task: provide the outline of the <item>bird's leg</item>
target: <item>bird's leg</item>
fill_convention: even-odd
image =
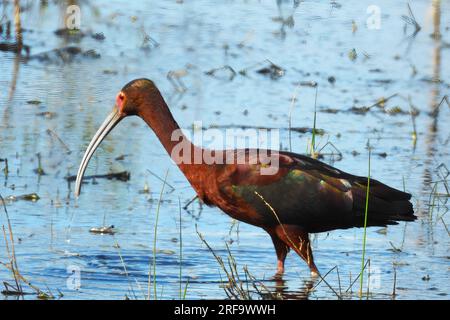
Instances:
[[[279,238],[274,230],[266,230],[270,235],[272,239],[276,251],[277,259],[277,271],[274,277],[275,278],[281,278],[284,273],[284,264],[287,254],[289,251],[289,247]]]
[[[312,251],[310,244],[309,237],[308,233],[301,229],[300,227],[291,225],[278,225],[275,230],[278,236],[282,241],[296,252],[308,265],[310,269],[312,277],[316,277],[320,274],[314,262]]]
[[[320,274],[314,262],[312,251],[309,239],[309,236],[307,236],[306,240],[301,240],[304,245],[304,252],[302,252],[302,257],[307,263],[310,269],[311,275],[312,276],[317,278]],[[306,260],[305,258],[306,255]]]
[[[289,246],[288,248],[280,239],[276,238],[275,240],[273,239],[274,244],[277,256],[277,269],[276,276],[281,277],[284,273],[284,265],[287,254],[289,250]]]

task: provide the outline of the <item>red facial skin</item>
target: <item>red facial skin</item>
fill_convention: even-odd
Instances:
[[[123,113],[123,108],[125,100],[125,95],[121,92],[119,92],[116,97],[116,105],[121,113]]]

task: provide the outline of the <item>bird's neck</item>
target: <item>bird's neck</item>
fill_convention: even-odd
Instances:
[[[211,167],[205,164],[202,160],[200,161],[197,159],[203,159],[203,149],[194,145],[183,133],[178,124],[173,117],[162,97],[157,106],[153,101],[152,107],[157,109],[143,108],[145,109],[139,115],[155,133],[171,158],[178,166],[200,196],[201,197],[203,180],[208,174]]]

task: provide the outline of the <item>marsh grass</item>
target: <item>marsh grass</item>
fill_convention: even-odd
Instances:
[[[325,143],[325,145],[318,151],[317,139],[317,135],[321,135],[324,133],[323,130],[317,128],[317,108],[318,90],[319,84],[313,80],[308,86],[315,89],[314,107],[313,124],[311,131],[311,140],[307,143],[306,153],[310,155],[311,157],[316,159],[327,154],[320,153],[328,145],[332,147],[337,151],[337,155],[339,156],[339,160],[342,159],[342,154],[336,146],[330,142]],[[297,85],[292,96],[288,119],[288,129],[289,147],[289,151],[292,152],[292,131],[294,131],[292,124],[292,117],[295,107],[300,87],[305,85],[304,81],[297,84]],[[334,155],[333,151],[330,155]]]
[[[166,185],[170,186],[167,181],[169,170],[167,170],[164,179],[160,179],[163,183],[158,200],[156,211],[153,243],[152,258],[149,262],[149,266],[147,286],[147,293],[145,293],[142,287],[135,277],[133,278],[134,282],[144,298],[145,299],[150,300],[153,292],[153,299],[157,300],[163,296],[164,287],[162,287],[160,292],[157,291],[157,273],[156,264],[157,242],[157,237],[159,217],[160,209],[165,188]],[[182,236],[181,204],[181,200],[179,198],[179,232],[180,242],[179,246],[180,252],[179,286],[179,299],[185,299],[186,297],[189,281],[187,281],[183,290],[182,286],[182,263],[183,259],[182,252],[183,247]],[[127,268],[121,252],[120,245],[114,237],[115,242],[114,247],[118,250],[118,254],[128,283],[128,295],[126,295],[126,299],[130,299],[130,297],[134,299],[139,299],[134,288],[133,283]]]
[[[235,257],[234,257],[228,244],[225,242],[227,253],[226,261],[215,252],[215,251],[209,244],[204,237],[198,230],[197,225],[196,226],[196,232],[200,239],[211,253],[212,253],[220,268],[219,269],[220,280],[225,293],[229,299],[240,300],[269,299],[273,300],[276,299],[280,299],[280,296],[274,293],[261,282],[256,279],[249,271],[247,265],[242,267],[244,279],[240,275]],[[225,273],[226,280],[222,279],[221,272]]]
[[[295,244],[289,236],[277,214],[274,208],[267,202],[263,196],[256,191],[254,191],[255,195],[259,197],[270,210],[272,212],[278,223],[281,227],[286,237],[293,246],[295,247]]]
[[[396,289],[397,275],[397,271],[395,265],[394,267],[394,276],[393,287],[392,296],[395,300],[396,294]]]
[[[166,179],[160,177],[160,176],[148,169],[147,170],[148,174],[149,173],[160,181],[163,182],[164,185],[169,187],[170,189],[169,193],[170,192],[174,191],[175,189],[172,185],[167,182]]]
[[[325,156],[330,156],[330,159],[333,161],[338,161],[342,160],[343,156],[342,152],[336,147],[337,146],[330,141],[328,141],[314,154],[316,154],[318,158],[322,158]],[[328,146],[332,149],[331,152],[325,153],[326,152],[321,152]],[[316,144],[316,149],[320,148],[317,145]],[[336,159],[335,157],[336,155]]]
[[[237,270],[237,266],[234,258],[230,253],[228,245],[226,244],[227,249],[229,253],[228,258],[227,256],[228,268],[224,261],[212,248],[203,236],[198,230],[197,225],[196,226],[196,231],[201,241],[205,244],[207,248],[213,255],[219,265],[221,270],[225,273],[228,281],[227,282],[223,281],[221,276],[221,281],[224,285],[223,288],[226,294],[229,299],[244,300],[251,300],[251,296],[249,292],[244,288],[243,283],[239,277],[239,274]]]
[[[333,293],[338,299],[342,299],[342,290],[341,286],[339,273],[338,268],[339,267],[335,266],[326,272],[324,276],[319,275],[320,280],[316,283],[316,285],[310,290],[313,291],[322,283],[322,282],[326,284],[327,286]],[[336,270],[337,272],[338,277],[339,293],[334,289],[326,279],[327,277],[333,270]]]
[[[159,217],[160,209],[162,198],[166,184],[167,179],[169,171],[170,170],[167,170],[163,181],[163,186],[162,186],[159,198],[157,205],[155,221],[154,233],[153,248],[153,256],[152,267],[151,269],[149,265],[149,271],[148,286],[147,295],[149,300],[151,296],[151,275],[153,275],[153,289],[154,299],[156,300],[158,299],[157,292],[157,285],[156,262],[156,252],[157,236]]]
[[[408,37],[414,38],[421,29],[421,27],[418,23],[415,17],[409,4],[410,3],[407,3],[408,11],[408,15],[403,15],[402,18],[404,20],[405,24],[404,30],[406,33],[407,26],[409,25],[413,27],[414,28],[414,32]]]
[[[316,147],[316,133],[317,113],[317,103],[318,89],[318,85],[316,85],[315,88],[315,96],[314,111],[314,115],[313,126],[311,143],[310,148],[310,153],[312,158],[317,158],[318,156],[315,151]]]
[[[46,292],[42,291],[38,287],[33,285],[20,273],[18,265],[17,260],[15,249],[15,242],[11,223],[8,211],[6,207],[5,201],[2,195],[0,193],[0,199],[3,206],[8,228],[8,236],[4,226],[2,226],[2,229],[4,237],[7,254],[9,259],[9,263],[0,262],[4,267],[11,271],[13,279],[14,279],[15,285],[11,285],[5,281],[3,283],[5,288],[2,292],[2,294],[7,295],[21,296],[22,297],[32,293],[28,293],[23,290],[22,283],[26,284],[30,288],[36,293],[38,299],[46,300],[55,298],[50,291]]]
[[[135,299],[137,299],[137,297],[127,269],[125,262],[121,253],[120,246],[115,238],[114,239],[115,243],[114,247],[118,250],[118,254],[128,283],[129,288],[128,289],[129,294]],[[139,288],[140,286],[136,279],[135,280],[135,281],[137,284]],[[144,296],[145,298],[145,293]]]
[[[317,136],[325,134],[323,130],[317,128],[317,109],[318,89],[319,85],[314,81],[315,94],[314,111],[313,124],[311,132],[312,136],[311,137],[311,141],[308,143],[306,153],[310,155],[311,158],[318,159],[322,159],[326,156],[330,156],[330,161],[338,161],[342,160],[343,156],[342,152],[339,149],[336,145],[329,141],[329,136],[325,143],[320,147],[321,142],[317,142]],[[323,152],[327,147],[331,148],[331,152]]]
[[[314,292],[323,282],[339,300],[344,299],[354,299],[354,293],[353,288],[357,282],[361,279],[364,272],[367,272],[367,287],[364,292],[360,293],[358,289],[358,295],[357,295],[360,300],[363,296],[364,298],[369,299],[375,296],[380,297],[388,297],[394,300],[396,296],[397,282],[397,277],[396,268],[393,264],[393,283],[392,292],[379,292],[375,293],[371,292],[370,283],[371,276],[375,274],[370,270],[371,260],[367,259],[364,264],[363,269],[358,274],[355,278],[352,278],[352,272],[349,273],[349,284],[346,289],[342,287],[342,283],[340,274],[338,266],[335,266],[332,268],[322,276],[320,278],[316,284],[309,291]],[[326,279],[335,271],[336,272],[337,280],[336,280],[338,288],[333,287],[331,282]]]
[[[216,68],[214,68],[210,70],[205,72],[206,75],[214,77],[218,79],[221,79],[231,81],[234,79],[237,74],[237,73],[232,67],[228,65],[224,65],[224,66]],[[228,73],[228,76],[223,76],[223,75],[219,73],[225,71],[229,72]]]
[[[178,198],[179,208],[179,248],[180,254],[179,252],[180,257],[179,266],[179,299],[181,300],[185,300],[189,283],[189,279],[186,280],[186,284],[185,285],[184,290],[182,290],[182,285],[183,265],[183,248],[182,227],[182,223],[181,206],[181,202],[180,198]]]
[[[360,280],[360,287],[359,291],[360,299],[362,296],[363,284],[363,280],[365,261],[366,242],[367,232],[367,219],[368,215],[369,197],[370,187],[371,165],[371,151],[370,142],[369,140],[367,144],[369,153],[368,158],[368,176],[367,181],[366,196],[366,200],[365,207],[363,236],[362,251],[361,267]]]
[[[432,189],[430,194],[428,204],[429,202],[429,210],[428,215],[430,220],[432,220],[433,216],[433,212],[436,205],[435,206],[437,196],[435,195],[437,194],[438,182],[435,182],[433,185]]]
[[[450,171],[444,163],[441,163],[435,170],[439,179],[437,179],[431,183],[432,185],[428,200],[428,217],[430,222],[434,222],[437,223],[440,219],[448,231],[446,224],[442,218],[447,214],[448,210],[448,206],[447,204],[450,197],[450,189],[448,181],[448,177],[450,176]]]

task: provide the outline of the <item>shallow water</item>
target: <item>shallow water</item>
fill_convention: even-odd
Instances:
[[[327,156],[324,160],[341,169],[359,175],[368,175],[367,140],[372,146],[371,170],[372,176],[394,187],[410,191],[419,220],[415,222],[368,230],[366,257],[371,260],[370,298],[391,300],[395,277],[396,299],[448,299],[450,287],[448,196],[430,197],[435,182],[448,178],[442,163],[449,169],[450,109],[444,100],[439,109],[435,107],[450,90],[450,31],[450,8],[447,2],[440,3],[440,39],[430,38],[436,18],[430,1],[413,1],[412,10],[422,28],[415,37],[407,37],[415,31],[400,17],[409,13],[406,2],[378,1],[381,12],[380,30],[370,30],[366,26],[368,4],[361,1],[325,2],[305,1],[295,7],[291,1],[224,1],[168,2],[81,1],[81,31],[105,34],[103,42],[87,36],[75,42],[56,36],[54,31],[62,27],[66,3],[42,5],[37,1],[21,1],[24,43],[30,46],[32,55],[71,45],[79,46],[83,51],[94,49],[101,55],[100,59],[81,58],[69,63],[19,60],[14,53],[0,51],[0,159],[8,158],[9,174],[0,173],[2,197],[36,193],[41,198],[35,202],[21,200],[7,203],[16,242],[15,248],[20,272],[35,285],[56,295],[61,290],[64,299],[144,298],[148,291],[148,272],[152,265],[156,210],[163,183],[147,170],[163,177],[168,169],[167,185],[162,198],[157,234],[156,285],[159,298],[179,298],[179,198],[183,206],[195,195],[186,179],[171,161],[156,137],[139,118],[124,120],[98,149],[88,168],[87,175],[128,170],[132,178],[127,182],[100,179],[83,185],[81,198],[73,199],[73,184],[66,183],[65,176],[75,174],[87,144],[112,107],[115,95],[125,83],[135,78],[146,77],[155,81],[181,126],[189,130],[194,122],[201,120],[204,127],[249,125],[281,129],[282,148],[289,147],[288,124],[292,97],[296,94],[297,99],[292,115],[292,127],[309,127],[313,125],[315,89],[296,84],[313,80],[318,83],[317,108],[317,127],[326,130],[318,139],[319,148],[329,141],[342,152],[342,160]],[[269,279],[275,271],[276,259],[270,237],[260,229],[242,223],[232,228],[232,219],[215,208],[202,207],[195,201],[181,216],[183,245],[182,288],[188,280],[187,299],[227,298],[220,282],[224,275],[215,259],[198,237],[195,225],[215,251],[225,259],[227,241],[240,271],[245,265],[257,280]],[[361,269],[362,228],[313,235],[313,248],[316,262],[323,275],[336,266],[325,278],[331,287],[322,282],[309,295],[310,299],[334,299],[349,286]],[[301,298],[310,279],[308,269],[301,259],[292,253],[288,256],[284,283],[263,282],[268,288],[288,298]],[[217,71],[214,78],[204,73],[228,64],[237,72],[266,59],[285,69],[285,75],[276,80],[254,72],[268,62],[230,79],[227,71]],[[399,107],[407,113],[389,114],[376,107],[363,115],[348,110],[353,107],[369,106],[396,93],[386,104],[386,109]],[[292,151],[306,152],[312,134],[292,133]],[[188,90],[178,93],[166,77],[169,71],[186,70],[181,80]],[[420,113],[416,118],[417,142],[413,142],[408,96]],[[90,228],[113,224],[117,232],[114,236],[89,233]],[[1,2],[0,13],[12,20],[12,2]],[[0,280],[12,283],[11,272],[0,266]],[[2,237],[0,261],[7,262],[7,255]],[[37,175],[39,152],[45,175]],[[448,192],[440,181],[435,190],[442,195]],[[144,39],[146,35],[157,41],[158,46]],[[348,55],[356,49],[357,58],[353,61]],[[329,153],[334,150],[328,145],[321,152]],[[147,183],[151,193],[141,193]],[[357,298],[356,294],[346,294],[344,298]],[[352,19],[358,27],[352,33]],[[358,292],[358,281],[352,291]],[[26,103],[36,100],[41,104]]]

